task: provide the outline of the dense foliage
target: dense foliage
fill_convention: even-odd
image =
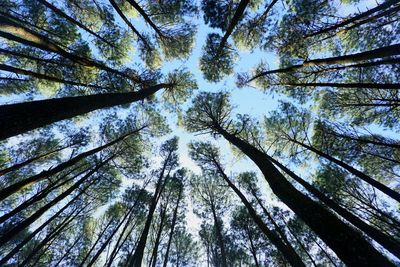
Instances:
[[[400,1],[318,0],[140,0],[0,0],[0,266],[257,266],[397,266],[400,260]],[[258,107],[260,91],[265,98]],[[243,114],[237,110],[255,110]]]

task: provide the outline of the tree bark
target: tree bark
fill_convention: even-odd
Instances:
[[[154,247],[152,253],[151,260],[150,262],[152,267],[155,267],[157,262],[157,258],[158,250],[160,242],[161,236],[164,226],[166,215],[168,204],[168,200],[167,198],[167,202],[164,208],[161,208],[161,212],[160,215],[161,219],[159,223],[159,228],[157,232],[156,238],[154,243]]]
[[[157,27],[151,19],[146,13],[140,6],[136,1],[132,0],[127,0],[139,13],[150,26],[157,34],[160,38],[164,38],[165,37],[161,30]]]
[[[248,0],[241,0],[228,27],[223,37],[222,38],[217,51],[216,55],[219,56],[221,52],[225,46],[228,39],[239,22],[244,13],[246,8],[250,1]]]
[[[56,14],[59,16],[64,18],[73,24],[77,25],[80,28],[91,34],[110,46],[115,47],[114,45],[102,37],[98,34],[87,27],[80,22],[76,20],[70,16],[65,13],[60,9],[45,0],[36,0],[51,10]]]
[[[71,97],[58,98],[34,101],[0,106],[0,140],[1,140],[36,129],[61,120],[72,118],[76,116],[85,114],[95,110],[126,104],[145,99],[163,88],[170,88],[169,84],[159,84],[136,92],[120,93],[110,93]]]
[[[24,188],[30,185],[38,182],[52,175],[54,175],[70,167],[89,156],[93,155],[101,151],[106,148],[110,147],[118,143],[126,138],[131,135],[140,131],[143,127],[132,131],[128,133],[123,135],[116,139],[104,145],[90,150],[82,153],[74,157],[67,161],[60,164],[55,167],[35,175],[28,178],[15,183],[5,188],[0,191],[0,201],[15,193]]]
[[[178,198],[175,206],[172,220],[170,234],[169,232],[169,237],[166,250],[164,257],[164,260],[163,267],[167,267],[167,263],[168,263],[170,247],[171,245],[174,232],[174,229],[176,224],[178,211],[181,198],[183,189],[183,186],[181,186],[179,191]]]
[[[211,206],[211,207],[214,223],[216,234],[218,245],[220,247],[221,253],[221,266],[224,267],[228,267],[227,262],[225,245],[222,234],[222,230],[220,224],[219,219],[216,213],[215,208],[213,203]]]
[[[376,180],[349,165],[344,162],[337,159],[311,146],[305,144],[299,141],[292,139],[288,139],[291,141],[313,152],[321,157],[322,157],[334,163],[348,171],[352,174],[358,177],[365,182],[376,188],[390,197],[399,202],[400,202],[400,193],[397,192]]]
[[[346,224],[318,203],[313,200],[299,191],[285,179],[285,178],[275,167],[269,160],[266,154],[235,136],[228,133],[227,131],[216,125],[215,128],[224,138],[237,147],[253,161],[260,169],[273,192],[307,224],[325,243],[329,245],[347,266],[369,266],[373,267],[380,266],[395,266],[386,257],[381,254],[353,228]]]
[[[289,242],[285,244],[278,235],[273,232],[263,221],[257,212],[243,194],[231,181],[225,173],[219,163],[213,158],[213,161],[218,170],[219,173],[223,179],[227,182],[229,186],[236,194],[239,197],[249,213],[249,214],[253,220],[264,234],[271,242],[282,254],[287,261],[293,266],[299,266],[306,267],[300,256],[296,252]]]
[[[293,179],[304,187],[308,191],[316,197],[323,203],[349,222],[362,231],[377,242],[394,255],[400,258],[400,245],[392,238],[383,233],[374,227],[366,223],[355,215],[346,209],[342,207],[336,202],[325,195],[316,188],[290,170],[272,157],[267,156],[269,160],[287,174]]]

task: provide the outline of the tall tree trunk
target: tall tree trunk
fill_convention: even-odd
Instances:
[[[114,45],[101,36],[84,25],[80,22],[76,20],[70,16],[65,13],[60,9],[45,0],[36,0],[51,10],[56,14],[59,16],[64,18],[73,24],[77,25],[80,28],[91,34],[110,46],[115,47]]]
[[[26,160],[22,162],[18,163],[4,169],[0,170],[0,176],[2,176],[8,173],[16,171],[28,165],[29,164],[41,159],[43,159],[51,155],[69,147],[71,146],[69,145],[67,146],[65,146],[57,148],[47,152]]]
[[[53,184],[49,185],[49,186],[22,203],[9,212],[4,214],[0,217],[0,224],[11,218],[11,217],[24,210],[35,203],[36,203],[42,200],[50,193],[56,189],[66,184],[82,174],[88,170],[86,169],[76,174],[69,178],[64,180],[63,179],[68,176],[69,173],[60,178],[56,183],[60,181],[62,181],[61,183],[57,184]]]
[[[223,37],[222,38],[216,53],[217,58],[218,57],[222,51],[225,46],[228,39],[244,14],[246,8],[250,1],[248,0],[241,0],[239,3],[237,8]]]
[[[110,90],[110,88],[96,85],[94,85],[83,83],[67,80],[60,78],[32,71],[14,67],[9,65],[4,64],[0,64],[0,70],[17,74],[25,75],[33,77],[39,79],[41,79],[58,83],[69,84],[69,85],[86,87],[90,88],[99,89],[106,89]]]
[[[333,200],[326,196],[316,188],[290,170],[272,157],[267,156],[267,158],[293,179],[304,187],[308,191],[316,197],[323,203],[326,205],[349,222],[358,228],[381,245],[386,249],[395,255],[400,258],[400,244],[390,237],[380,231],[374,227],[366,223],[358,217],[346,209],[342,207],[337,203]]]
[[[257,74],[248,80],[247,82],[250,82],[256,79],[270,74],[279,73],[285,73],[292,72],[305,67],[321,66],[325,66],[333,64],[349,64],[364,61],[392,56],[400,55],[400,44],[395,44],[384,47],[375,49],[368,51],[347,55],[327,58],[306,60],[301,64],[295,65],[280,69],[270,70]]]
[[[294,139],[289,140],[305,148],[326,159],[334,163],[350,172],[352,174],[358,177],[365,182],[376,188],[390,197],[399,202],[400,202],[400,193],[397,192],[391,189],[385,185],[356,169],[342,161],[339,160],[319,150],[314,147],[308,145]]]
[[[325,28],[315,32],[305,35],[305,38],[314,36],[336,30],[340,28],[348,25],[357,21],[358,20],[368,17],[368,16],[385,9],[393,5],[398,3],[398,0],[389,0],[376,7],[364,12],[357,15],[353,17],[336,24]]]
[[[3,234],[0,238],[2,242],[0,246],[5,244],[29,226],[39,218],[47,211],[49,210],[55,205],[64,199],[77,189],[91,176],[115,156],[115,154],[99,164],[81,178],[73,185],[38,210],[30,216]],[[89,187],[96,182],[96,178],[87,184],[82,191],[84,191]]]
[[[61,120],[68,119],[96,110],[130,103],[144,99],[149,96],[164,88],[170,88],[169,84],[159,84],[136,92],[120,93],[110,93],[71,97],[58,98],[34,101],[0,106],[0,140],[1,140],[36,129]]]
[[[0,37],[26,45],[38,48],[42,50],[58,54],[72,61],[88,67],[92,67],[116,74],[131,80],[135,82],[140,82],[140,79],[128,75],[122,72],[111,68],[104,65],[93,60],[81,57],[77,55],[71,53],[65,50],[50,40],[45,36],[35,32],[13,21],[2,15],[0,15]]]
[[[246,208],[250,215],[253,220],[264,234],[271,242],[282,254],[287,261],[293,266],[300,266],[305,267],[305,265],[300,257],[291,245],[286,238],[284,234],[283,235],[287,242],[285,244],[280,237],[276,234],[264,223],[262,219],[257,213],[257,212],[243,194],[229,178],[225,173],[217,160],[213,159],[214,164],[217,168],[220,175],[228,184],[230,188],[234,191]],[[280,226],[276,225],[277,230],[279,233],[279,227]],[[271,221],[274,223],[276,222],[273,220]],[[272,217],[269,218],[272,219]]]
[[[213,203],[211,206],[211,207],[214,223],[216,234],[218,245],[221,251],[221,266],[224,267],[228,267],[227,262],[226,251],[225,247],[225,243],[223,239],[222,231],[219,219],[216,213],[215,208]]]
[[[19,252],[22,248],[24,246],[30,241],[41,231],[48,225],[63,212],[82,195],[88,187],[87,187],[82,190],[65,205],[58,211],[32,232],[22,241],[16,246],[5,256],[0,260],[0,266],[3,266],[10,259]],[[1,246],[7,242],[2,240]]]
[[[109,0],[110,3],[119,15],[132,31],[136,34],[146,47],[150,50],[152,50],[151,46],[148,43],[148,42],[141,34],[132,24],[128,19],[123,13],[116,2],[113,0]]]
[[[145,224],[139,239],[138,244],[133,254],[134,255],[129,255],[128,259],[127,266],[140,267],[142,266],[142,262],[145,248],[151,224],[158,201],[161,195],[165,185],[168,177],[164,178],[165,171],[170,160],[172,155],[172,151],[170,151],[164,163],[157,182],[155,191],[152,198],[147,215]]]
[[[386,257],[381,254],[353,228],[346,224],[326,209],[321,205],[299,191],[292,185],[284,177],[269,160],[265,153],[264,153],[218,126],[214,128],[231,143],[237,147],[253,161],[260,169],[273,192],[307,224],[323,241],[329,245],[347,266],[369,266],[373,267],[380,266],[395,266]]]
[[[400,83],[391,83],[387,84],[377,83],[280,83],[276,85],[287,86],[309,87],[323,87],[344,88],[357,88],[361,89],[365,88],[376,89],[393,89],[397,90],[400,89]],[[373,105],[376,106],[376,104]]]
[[[150,262],[152,267],[155,267],[157,262],[157,258],[158,250],[161,238],[161,236],[164,226],[168,204],[168,198],[167,201],[165,205],[165,207],[161,207],[161,210],[160,215],[161,219],[159,223],[159,226],[154,244],[154,247],[152,253]]]
[[[48,177],[56,174],[68,168],[73,166],[80,161],[103,150],[104,149],[112,146],[118,143],[126,138],[131,135],[138,132],[145,127],[141,127],[121,136],[118,138],[104,145],[90,150],[82,153],[74,157],[67,161],[60,164],[55,167],[25,179],[15,183],[5,188],[0,191],[0,201],[28,186],[36,183]]]
[[[157,34],[160,38],[165,38],[164,34],[163,33],[154,23],[151,19],[136,1],[132,0],[127,0],[138,12],[143,18]]]
[[[167,267],[167,265],[169,258],[169,253],[171,245],[175,227],[177,219],[178,212],[179,206],[181,200],[183,188],[183,186],[181,186],[179,190],[177,201],[174,209],[172,221],[171,225],[171,229],[169,235],[166,251],[164,257],[163,267]]]
[[[250,245],[250,251],[253,257],[254,261],[256,267],[259,267],[260,266],[257,258],[257,252],[255,247],[254,244],[252,236],[248,227],[247,226],[246,233],[247,233]]]

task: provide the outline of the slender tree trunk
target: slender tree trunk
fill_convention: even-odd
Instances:
[[[151,19],[146,13],[140,6],[136,1],[132,0],[127,0],[138,12],[143,18],[157,34],[160,38],[164,38],[165,37],[161,30],[157,27]]]
[[[260,266],[258,261],[257,256],[256,248],[255,248],[251,234],[248,228],[247,229],[246,231],[247,233],[250,245],[250,251],[253,257],[254,261],[256,267],[259,267]]]
[[[151,260],[150,262],[152,263],[151,266],[155,267],[157,262],[157,258],[158,250],[160,242],[161,236],[164,226],[166,215],[168,204],[168,200],[167,198],[167,202],[164,208],[161,208],[161,212],[160,215],[161,219],[159,223],[159,228],[157,232],[156,238],[154,243],[154,247],[152,253]]]
[[[77,189],[91,176],[116,155],[113,155],[101,163],[90,171],[76,182],[75,184],[59,195],[42,207],[26,219],[21,222],[3,234],[0,238],[2,240],[2,244],[0,246],[5,244],[29,226],[39,218],[47,211],[55,205],[64,199]],[[87,184],[82,191],[84,191],[94,183],[96,182],[96,178]]]
[[[361,89],[365,88],[376,89],[393,89],[397,90],[400,89],[400,83],[381,84],[379,83],[279,83],[275,85],[287,86],[308,87],[323,87],[344,88],[357,88]]]
[[[169,84],[159,84],[136,92],[122,93],[110,93],[71,97],[58,98],[34,101],[0,106],[0,140],[1,140],[36,129],[61,120],[72,118],[79,115],[82,115],[95,110],[126,104],[145,99],[163,88],[170,88]]]
[[[363,61],[392,56],[400,55],[400,44],[395,44],[384,47],[375,49],[368,51],[347,55],[327,58],[306,60],[301,64],[291,66],[284,68],[266,71],[258,74],[249,79],[247,82],[250,82],[256,79],[270,74],[279,73],[285,73],[292,72],[305,67],[324,66],[335,64],[349,64]]]
[[[169,258],[169,253],[171,245],[175,227],[177,219],[178,212],[179,206],[181,200],[183,188],[183,187],[184,186],[180,187],[176,204],[174,210],[171,226],[171,231],[170,229],[169,237],[165,254],[164,259],[163,267],[167,267],[167,265]]]
[[[39,155],[35,157],[31,158],[19,163],[17,163],[11,166],[4,169],[0,170],[0,176],[2,176],[8,173],[16,171],[27,165],[36,161],[40,159],[43,159],[51,155],[69,147],[71,146],[62,146],[64,147],[60,147]]]
[[[86,255],[83,259],[80,264],[80,266],[84,266],[83,265],[89,257],[92,252],[95,248],[104,235],[106,231],[109,227],[113,221],[113,219],[111,218],[102,231],[98,235],[95,241],[89,250],[86,254]]]
[[[69,64],[65,64],[61,62],[59,62],[52,60],[29,55],[25,54],[15,51],[0,48],[0,53],[4,55],[15,57],[20,57],[24,58],[29,59],[36,62],[41,62],[50,64],[61,65],[68,67],[72,67],[74,65]]]
[[[316,188],[300,177],[283,165],[276,160],[271,157],[267,156],[267,158],[293,179],[304,187],[308,191],[318,198],[319,200],[345,219],[352,224],[361,230],[370,237],[372,238],[390,252],[400,258],[400,245],[392,238],[383,233],[374,227],[366,223],[355,215],[346,209],[342,207],[333,200],[326,196]]]
[[[59,16],[64,18],[73,24],[77,25],[80,28],[91,34],[110,46],[115,47],[114,45],[102,37],[98,34],[87,27],[80,22],[76,20],[70,16],[65,13],[60,9],[45,0],[36,0],[51,10],[56,14]]]
[[[329,245],[347,266],[369,266],[373,267],[380,266],[395,266],[386,257],[381,254],[353,228],[343,222],[321,205],[299,191],[292,185],[285,178],[275,167],[269,160],[266,154],[235,136],[230,134],[219,126],[215,126],[215,129],[231,143],[237,147],[244,153],[259,167],[274,193],[306,223],[323,241]]]
[[[241,0],[239,3],[237,8],[223,37],[222,38],[217,51],[216,55],[219,56],[225,46],[228,39],[239,22],[243,15],[248,4],[249,4],[250,0]]]
[[[132,24],[128,19],[123,13],[116,2],[113,0],[109,0],[110,3],[119,15],[132,31],[136,34],[146,47],[150,50],[152,50],[151,46],[149,45],[147,41],[141,34]]]
[[[30,241],[41,231],[63,212],[83,194],[88,187],[87,187],[82,190],[73,198],[65,205],[58,211],[32,232],[21,242],[15,247],[5,256],[0,260],[0,266],[4,265],[10,259],[19,252],[22,248],[24,246]],[[2,240],[1,246],[3,245],[7,242]]]
[[[54,263],[54,267],[57,267],[64,259],[66,257],[69,255],[71,250],[77,245],[81,238],[81,236],[78,236],[74,242],[67,250],[63,255],[56,263],[55,265]],[[36,266],[34,265],[33,265],[31,266]]]
[[[360,171],[347,164],[346,163],[335,158],[313,147],[293,139],[289,140],[305,148],[326,159],[334,163],[350,172],[352,174],[358,177],[365,182],[376,188],[390,197],[399,202],[400,202],[400,193],[397,192],[391,189],[390,188],[374,179]]]
[[[340,28],[356,22],[361,19],[365,18],[375,13],[385,9],[393,5],[398,3],[398,0],[389,0],[376,7],[364,12],[357,15],[353,17],[343,21],[339,23],[325,28],[315,32],[306,35],[305,38],[314,36],[332,31],[334,31]]]
[[[135,82],[140,82],[140,80],[135,77],[130,76],[124,73],[106,66],[93,60],[81,57],[77,55],[71,53],[65,50],[50,40],[45,36],[35,32],[13,21],[2,15],[0,15],[0,37],[23,44],[23,45],[32,46],[40,49],[46,51],[58,54],[72,61],[88,67],[98,68],[102,70],[116,74],[131,80]]]
[[[227,260],[226,255],[225,244],[223,238],[222,231],[218,216],[217,216],[214,205],[212,204],[211,206],[212,214],[214,222],[215,229],[219,247],[220,247],[221,253],[221,266],[223,267],[227,267]]]
[[[61,184],[55,185],[50,185],[46,188],[33,196],[29,199],[25,201],[15,208],[9,212],[4,214],[0,217],[0,224],[11,218],[11,217],[24,210],[33,204],[39,202],[39,201],[44,199],[49,193],[62,186],[66,184],[82,174],[88,170],[86,169],[85,169],[72,177],[65,180],[60,183]],[[68,174],[57,180],[60,181],[68,175]]]
[[[145,127],[140,128],[132,131],[128,133],[123,135],[116,139],[104,145],[88,151],[82,153],[74,157],[67,161],[60,164],[55,167],[25,179],[21,181],[15,183],[5,188],[0,191],[0,201],[26,187],[36,183],[48,177],[56,174],[68,168],[73,166],[80,161],[103,150],[104,149],[112,146],[118,143],[126,138],[131,135],[138,132]]]
[[[65,80],[65,79],[52,76],[48,76],[47,74],[44,74],[23,69],[4,64],[0,64],[0,70],[10,72],[17,74],[25,75],[33,77],[39,79],[41,79],[58,83],[69,84],[69,85],[86,87],[90,88],[99,89],[106,89],[110,90],[110,88],[108,87],[103,87],[101,86],[82,83],[68,80]]]
[[[253,220],[264,234],[271,242],[282,254],[287,261],[293,266],[305,266],[300,256],[296,252],[287,239],[285,235],[281,233],[283,237],[288,242],[284,243],[281,238],[271,230],[269,228],[263,221],[251,204],[246,198],[243,194],[232,182],[225,173],[217,160],[213,159],[214,164],[217,168],[219,173],[223,179],[227,182],[229,186],[236,194],[239,197],[249,213],[249,214]],[[275,222],[270,215],[269,218],[274,224]],[[278,225],[274,225],[276,226],[278,233],[280,229]]]
[[[147,242],[147,238],[149,233],[151,224],[157,204],[160,197],[164,188],[167,178],[164,178],[164,174],[172,155],[172,151],[170,151],[164,163],[157,182],[155,191],[151,201],[146,220],[145,225],[143,229],[139,239],[138,244],[132,256],[130,255],[128,258],[127,266],[140,267],[142,266],[142,262],[145,248]]]

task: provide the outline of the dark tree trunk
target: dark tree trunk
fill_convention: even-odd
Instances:
[[[136,82],[140,82],[140,80],[135,77],[130,76],[124,73],[106,66],[93,60],[81,57],[77,55],[71,53],[65,50],[50,40],[45,36],[35,32],[13,21],[2,15],[0,15],[0,37],[1,37],[20,43],[24,45],[35,47],[40,49],[46,51],[58,54],[72,61],[88,67],[93,67],[109,72],[116,74]]]
[[[159,224],[159,226],[154,244],[154,248],[153,249],[151,258],[150,263],[152,267],[155,267],[157,262],[157,258],[158,250],[161,238],[161,236],[164,226],[168,204],[168,198],[167,200],[167,204],[166,202],[165,207],[161,207],[160,217],[161,217]]]
[[[172,221],[171,225],[171,229],[169,235],[166,251],[164,256],[164,260],[163,267],[167,267],[167,263],[168,263],[170,247],[171,245],[175,227],[177,219],[178,212],[179,206],[181,199],[183,188],[183,186],[182,186],[179,191],[178,198],[174,209]]]
[[[142,266],[142,261],[145,247],[147,242],[147,238],[149,233],[151,224],[157,204],[166,183],[168,177],[164,178],[164,176],[168,163],[171,158],[172,152],[170,151],[168,156],[164,162],[162,169],[158,178],[155,191],[150,204],[145,224],[139,239],[138,244],[133,254],[128,257],[127,266],[140,267]]]
[[[136,1],[132,0],[127,0],[138,12],[143,18],[157,34],[160,38],[164,38],[165,37],[161,30],[157,27],[151,19]]]
[[[250,1],[251,0],[241,0],[238,6],[230,23],[225,33],[220,42],[219,47],[216,53],[217,56],[220,56],[219,55],[225,46],[228,39],[239,22],[244,13],[246,8]]]
[[[87,27],[80,22],[71,17],[55,6],[45,0],[36,0],[45,6],[50,9],[56,14],[59,16],[64,18],[73,24],[77,25],[80,28],[86,31],[99,39],[105,43],[113,47],[115,47],[114,45],[102,37],[98,34]]]
[[[137,101],[142,100],[160,90],[170,86],[166,84],[159,84],[136,92],[122,93],[110,93],[71,97],[58,98],[34,101],[0,106],[0,140],[1,140],[36,129],[61,120],[68,119],[99,109],[106,108],[131,103]]]
[[[13,184],[5,188],[0,191],[0,201],[15,193],[24,188],[30,185],[38,182],[48,177],[56,174],[68,168],[73,166],[81,160],[82,160],[101,151],[106,148],[110,147],[118,143],[126,138],[132,134],[139,132],[139,131],[145,127],[140,128],[123,135],[116,139],[104,145],[88,151],[82,153],[74,157],[67,161],[60,164],[55,167],[23,180]]]
[[[77,189],[91,176],[96,172],[110,160],[116,155],[113,155],[98,165],[86,174],[81,178],[72,186],[49,202],[34,213],[30,216],[3,234],[0,238],[2,242],[0,246],[3,245],[9,241],[15,236],[25,229],[29,226],[39,218],[47,211],[55,205],[64,199]],[[92,179],[81,191],[81,192],[85,190],[97,181]]]
[[[400,245],[393,239],[372,226],[366,223],[349,211],[341,206],[333,200],[326,196],[316,188],[290,170],[280,163],[271,157],[267,156],[270,161],[276,165],[293,179],[300,184],[307,190],[320,200],[320,201],[326,205],[349,222],[361,230],[370,237],[372,238],[386,249],[398,257],[400,257]]]
[[[55,77],[40,73],[11,66],[4,64],[0,64],[0,70],[10,72],[17,74],[25,75],[33,77],[39,79],[41,79],[58,83],[61,83],[75,86],[79,86],[97,89],[106,89],[110,90],[110,88],[108,87],[103,87],[101,86],[82,83],[68,80],[65,80],[62,78]]]
[[[357,15],[353,17],[343,21],[339,23],[325,28],[320,30],[313,33],[308,34],[304,37],[310,37],[336,30],[340,28],[356,22],[361,19],[365,18],[375,13],[385,9],[393,5],[398,3],[398,0],[389,0],[376,7],[364,12]]]
[[[313,147],[293,139],[289,140],[305,148],[326,159],[336,164],[350,172],[352,174],[358,177],[365,182],[376,188],[390,197],[399,202],[400,202],[400,193],[397,192],[391,189],[390,188],[374,179],[360,171],[347,164],[346,163],[335,158]]]
[[[395,44],[380,48],[379,48],[364,52],[341,56],[318,59],[307,60],[300,64],[291,66],[284,68],[266,71],[258,74],[249,79],[248,82],[252,81],[263,76],[276,73],[285,73],[292,72],[305,67],[321,66],[325,66],[333,64],[349,64],[363,61],[392,56],[400,55],[400,44]],[[380,63],[376,63],[377,65]]]
[[[128,19],[123,13],[116,2],[113,0],[109,0],[110,3],[119,15],[128,26],[139,38],[149,50],[152,50],[150,46],[147,41],[141,34],[132,24]]]
[[[253,239],[249,229],[247,228],[246,232],[247,232],[248,237],[250,245],[250,250],[254,260],[255,266],[258,267],[260,266],[257,258],[257,253],[256,249],[254,245]]]
[[[397,90],[400,89],[400,83],[387,84],[371,83],[281,83],[276,85],[286,86],[307,87],[323,87],[344,88],[356,88],[361,89],[365,88],[376,89],[393,89]]]
[[[216,213],[215,208],[213,203],[211,206],[211,207],[214,223],[218,245],[221,251],[221,266],[224,267],[228,267],[227,262],[226,251],[225,247],[225,243],[223,239],[222,231],[219,219]]]
[[[381,254],[353,228],[343,222],[321,205],[299,191],[292,185],[285,178],[275,167],[269,160],[266,154],[235,136],[230,134],[220,127],[215,126],[216,130],[230,142],[237,147],[253,161],[260,169],[273,192],[307,224],[325,243],[329,245],[347,266],[369,266],[373,267],[380,266],[395,266],[386,257]]]
[[[227,182],[229,186],[236,194],[239,197],[249,213],[250,216],[260,229],[271,242],[282,254],[287,261],[293,266],[299,266],[306,267],[300,256],[296,252],[289,242],[284,243],[280,237],[276,234],[263,222],[262,218],[258,215],[256,210],[252,206],[251,204],[242,193],[231,181],[225,173],[222,168],[216,160],[214,160],[214,164],[218,169],[219,173],[223,179]],[[280,228],[276,225],[278,232]],[[287,241],[286,237],[284,237],[286,240]]]

